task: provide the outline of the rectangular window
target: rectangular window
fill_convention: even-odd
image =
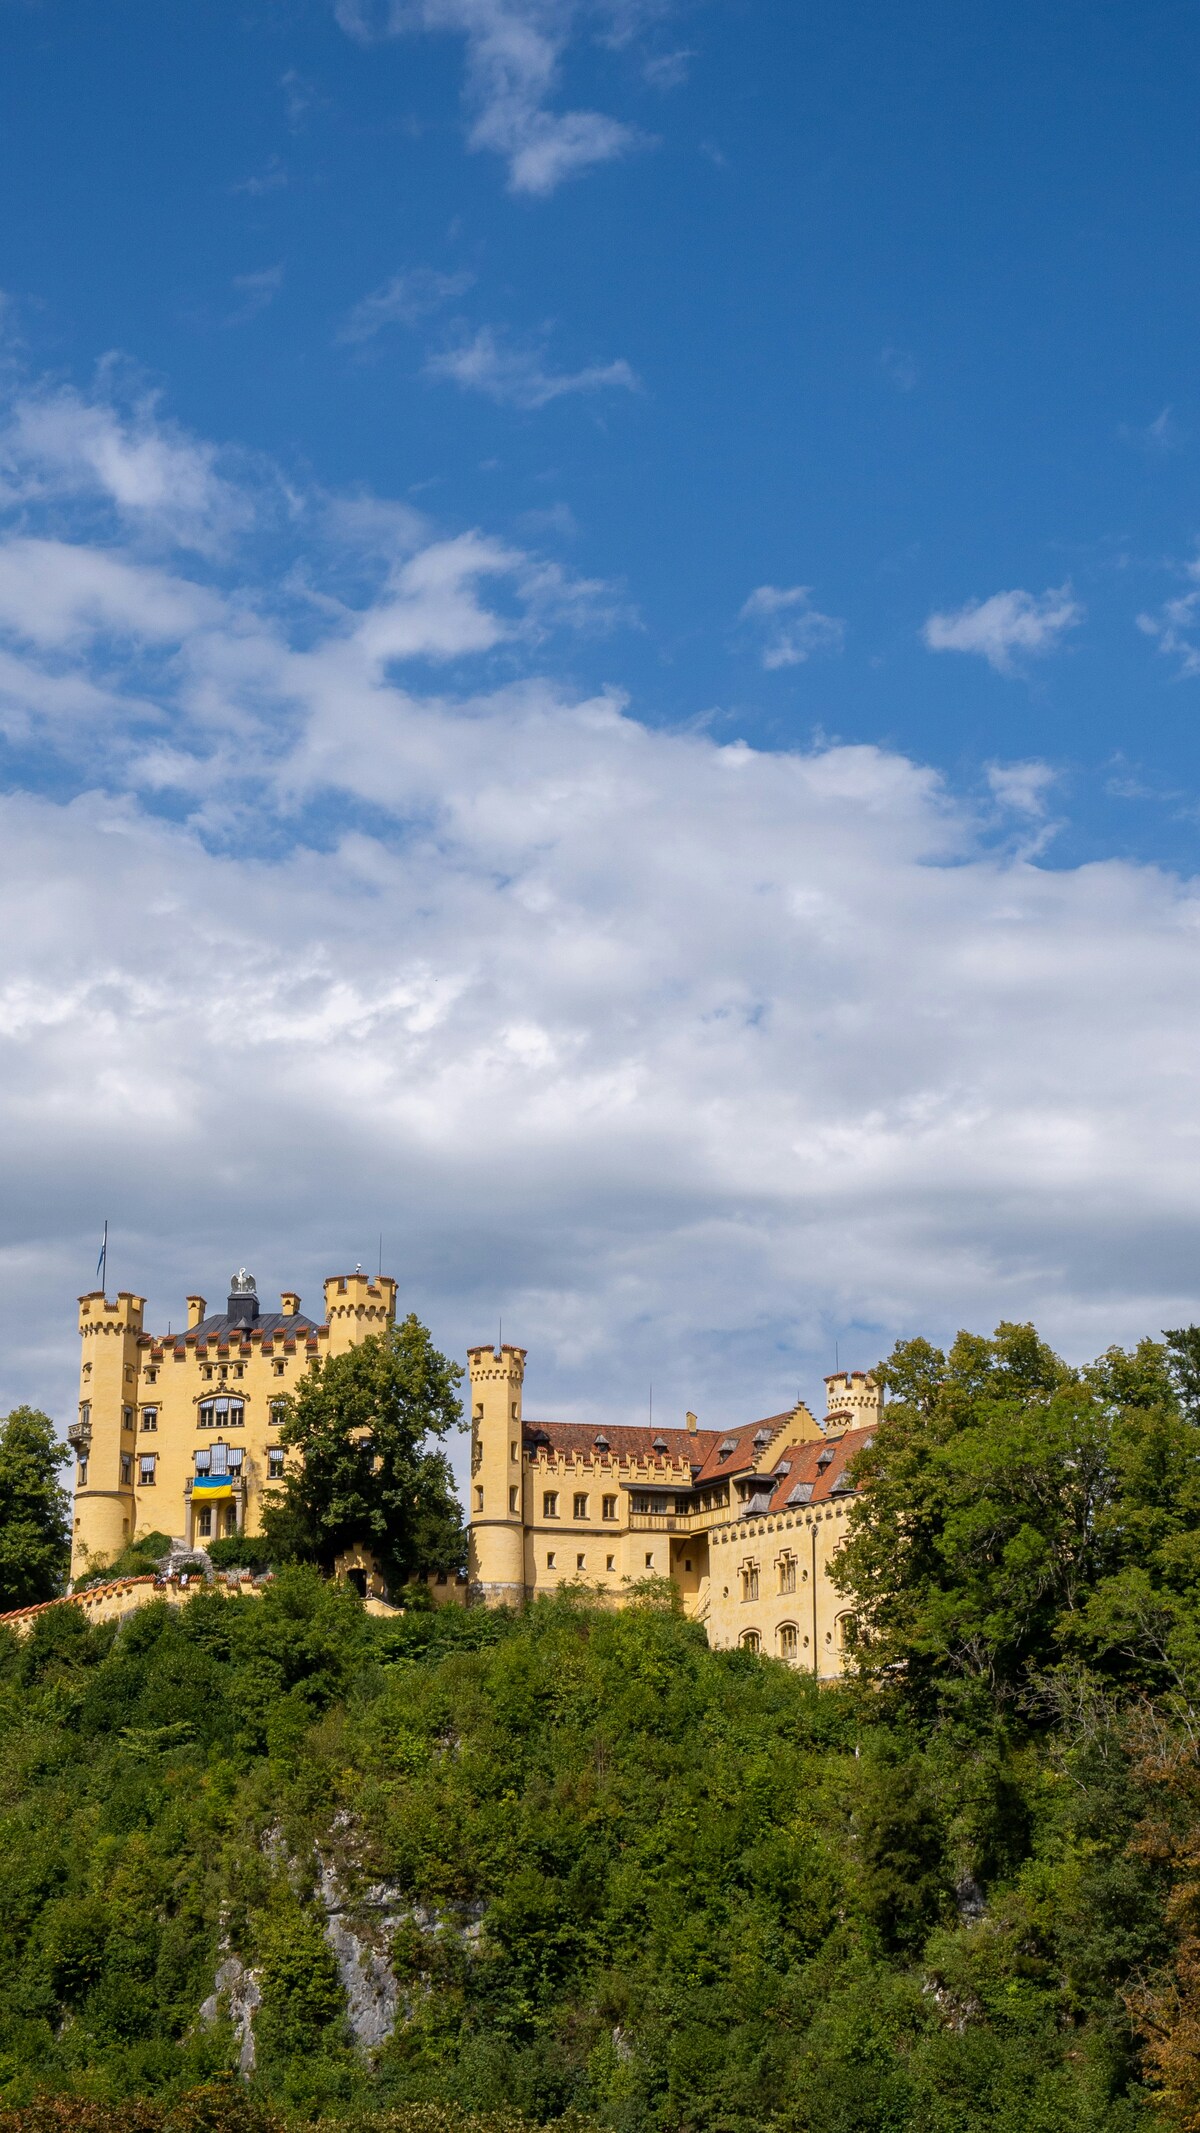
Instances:
[[[147,1407],[142,1410],[141,1426],[142,1432],[153,1432],[157,1431],[158,1415],[157,1407]]]
[[[200,1508],[197,1513],[197,1532],[200,1538],[207,1538],[211,1536],[212,1528],[212,1507],[205,1506]]]
[[[554,1551],[547,1552],[546,1563],[547,1570],[553,1570],[556,1566],[556,1559]]]
[[[147,1369],[145,1373],[146,1381],[152,1384],[156,1382],[157,1376],[157,1367],[152,1367]]]
[[[510,1459],[511,1463],[517,1463],[519,1455],[519,1450],[517,1440],[512,1440],[510,1446]]]
[[[605,1521],[614,1522],[617,1517],[617,1497],[613,1495],[603,1495],[602,1500],[602,1516]]]
[[[779,1590],[781,1594],[787,1594],[794,1593],[796,1589],[796,1559],[792,1556],[783,1556],[779,1562]]]
[[[517,1486],[511,1486],[509,1489],[509,1508],[510,1514],[517,1514],[519,1511],[519,1491]]]
[[[583,1572],[586,1567],[586,1558],[584,1553],[578,1553],[576,1559],[576,1565],[577,1571]]]
[[[233,1505],[229,1504],[224,1507],[223,1525],[224,1529],[224,1537],[231,1538],[235,1536],[237,1531],[236,1520],[236,1512]]]
[[[88,1462],[86,1458],[80,1458],[78,1462],[78,1486],[85,1489],[87,1485],[88,1466]]]
[[[484,1507],[484,1492],[482,1486],[476,1485],[474,1493],[475,1499],[475,1504],[474,1506],[476,1514],[482,1514]]]
[[[154,1486],[156,1477],[156,1455],[150,1454],[140,1456],[140,1482],[143,1487]]]
[[[280,1400],[273,1400],[270,1404],[270,1415],[272,1426],[276,1428],[281,1427],[286,1417],[287,1410],[286,1403]]]
[[[79,1407],[79,1418],[81,1427],[85,1432],[91,1428],[91,1401],[82,1401]]]
[[[615,1571],[615,1556],[611,1554],[606,1556],[606,1571],[611,1573]]]
[[[654,1559],[652,1552],[647,1552],[645,1556],[645,1566],[647,1570],[653,1569]]]
[[[129,1406],[122,1409],[122,1427],[126,1430],[132,1431],[134,1426],[133,1411]]]
[[[133,1468],[132,1455],[123,1451],[120,1456],[121,1474],[121,1480],[122,1486],[132,1486]]]
[[[277,1359],[274,1363],[274,1371],[277,1376],[284,1374],[285,1364],[283,1360]]]
[[[757,1600],[759,1596],[759,1567],[757,1563],[749,1563],[743,1566],[741,1574],[742,1580],[742,1595],[743,1601]]]
[[[583,1492],[575,1492],[573,1502],[573,1515],[576,1520],[582,1520],[588,1518],[588,1495]]]
[[[547,1520],[556,1519],[558,1515],[558,1497],[557,1492],[548,1491],[543,1494],[543,1517]]]
[[[268,1479],[273,1481],[282,1479],[284,1475],[284,1453],[282,1448],[269,1448],[267,1454],[267,1473]]]

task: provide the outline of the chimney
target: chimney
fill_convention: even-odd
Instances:
[[[189,1330],[193,1328],[202,1321],[206,1313],[206,1301],[201,1295],[189,1295],[186,1300],[187,1308],[187,1326]]]
[[[301,1300],[299,1295],[295,1292],[288,1291],[281,1293],[281,1306],[283,1314],[287,1316],[293,1316],[299,1313]]]
[[[695,1413],[691,1411],[687,1411],[686,1418],[686,1423],[689,1433],[695,1433],[697,1429],[697,1417]]]

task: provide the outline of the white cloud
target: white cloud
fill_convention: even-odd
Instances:
[[[232,530],[249,520],[248,498],[219,474],[217,449],[187,437],[160,415],[155,394],[142,394],[126,409],[102,392],[88,400],[68,386],[24,393],[15,400],[0,435],[0,502],[92,493],[112,505],[128,524],[204,550],[223,546]]]
[[[0,1351],[0,1405],[28,1396],[66,1411],[74,1395],[73,1294],[90,1285],[101,1220],[113,1220],[112,1285],[148,1291],[156,1327],[244,1260],[274,1289],[369,1259],[380,1227],[403,1293],[455,1353],[503,1320],[530,1349],[530,1409],[617,1416],[640,1404],[650,1375],[665,1407],[714,1421],[776,1410],[829,1365],[835,1333],[846,1361],[870,1363],[898,1334],[1032,1314],[1074,1355],[1195,1315],[1200,1184],[1193,1064],[1200,1038],[1200,890],[1150,865],[1037,866],[921,763],[869,746],[768,752],[641,724],[616,693],[578,694],[555,680],[539,559],[480,533],[453,536],[355,504],[340,522],[321,498],[298,521],[305,557],[195,583],[188,558],[131,560],[116,502],[106,537],[88,520],[69,538],[58,528],[0,540],[0,699],[59,766],[49,792],[24,791],[8,766],[0,808],[0,1126],[7,1155],[0,1242],[11,1333]],[[999,799],[1036,810],[1043,766],[1002,765],[992,775]],[[766,602],[755,613],[769,627],[805,611]]]
[[[841,619],[823,614],[811,605],[811,587],[801,586],[782,588],[764,584],[751,593],[740,610],[739,619],[755,625],[762,634],[760,657],[762,666],[769,671],[802,664],[815,654],[840,650],[844,640],[845,625]]]
[[[1058,778],[1052,765],[1036,760],[1005,764],[993,763],[987,767],[988,782],[993,795],[1002,806],[1030,816],[1044,815],[1048,793]]]
[[[1200,583],[1193,591],[1172,596],[1156,613],[1141,612],[1136,619],[1138,628],[1156,641],[1160,652],[1177,661],[1180,675],[1184,678],[1193,678],[1200,673],[1200,644],[1196,641],[1200,632]],[[1200,559],[1186,566],[1186,575],[1194,581],[1200,581]]]
[[[545,197],[566,179],[629,153],[645,141],[635,128],[595,110],[551,110],[564,54],[583,10],[574,0],[335,0],[335,15],[345,32],[362,41],[420,30],[460,34],[467,42],[466,102],[471,113],[470,146],[498,153],[507,164],[511,191]],[[622,7],[619,1],[589,11],[619,17],[626,33],[645,10]]]
[[[1021,659],[1044,656],[1056,649],[1065,633],[1083,622],[1084,610],[1066,586],[1037,595],[1021,590],[1006,591],[978,601],[970,601],[957,611],[933,613],[924,624],[923,639],[928,649],[974,653],[984,657],[996,672],[1007,675],[1018,670]]]
[[[421,267],[391,277],[352,308],[337,335],[339,342],[347,344],[364,344],[390,325],[412,327],[470,288],[475,277],[468,271],[448,273]]]
[[[495,401],[533,412],[564,396],[608,390],[638,391],[640,382],[625,359],[589,366],[574,372],[557,372],[546,368],[543,354],[534,348],[506,343],[490,327],[482,327],[469,341],[447,350],[429,354],[424,367],[427,376],[452,381],[464,389],[478,391]]]
[[[272,266],[233,277],[232,286],[239,298],[236,308],[225,321],[226,325],[239,325],[247,322],[269,307],[282,288],[285,268],[281,262]]]

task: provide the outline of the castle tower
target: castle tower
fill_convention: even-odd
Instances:
[[[329,1327],[329,1353],[334,1354],[345,1352],[367,1336],[383,1334],[395,1319],[397,1284],[391,1277],[371,1277],[359,1268],[354,1274],[329,1277],[324,1282],[325,1321]]]
[[[99,1290],[80,1297],[81,1370],[78,1420],[67,1428],[77,1459],[72,1571],[78,1575],[84,1554],[111,1561],[135,1535],[136,1408],[138,1385],[138,1345],[143,1326],[144,1298],[122,1291],[113,1304]]]
[[[838,1430],[874,1426],[882,1419],[883,1403],[882,1389],[868,1372],[854,1371],[826,1375],[827,1400],[826,1429]]]
[[[471,1410],[471,1446],[469,1598],[473,1603],[521,1605],[525,1600],[525,1585],[522,1432],[522,1389],[526,1351],[506,1345],[496,1351],[490,1344],[468,1351]]]

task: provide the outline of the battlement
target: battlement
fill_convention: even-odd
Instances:
[[[351,1274],[328,1277],[324,1283],[324,1314],[326,1323],[349,1317],[372,1319],[382,1324],[394,1323],[397,1285],[391,1277],[368,1275],[360,1269]],[[289,1291],[283,1302],[286,1313],[291,1302],[298,1310],[299,1298]]]
[[[145,1299],[130,1292],[120,1291],[114,1303],[109,1301],[102,1290],[85,1293],[79,1299],[79,1329],[82,1337],[92,1333],[116,1331],[142,1332]]]
[[[489,1343],[468,1350],[469,1377],[472,1383],[489,1381],[523,1383],[526,1353],[524,1349],[505,1344],[498,1349]]]
[[[876,1423],[882,1414],[882,1391],[872,1374],[861,1371],[840,1371],[826,1376],[827,1407],[826,1425],[861,1426]]]

